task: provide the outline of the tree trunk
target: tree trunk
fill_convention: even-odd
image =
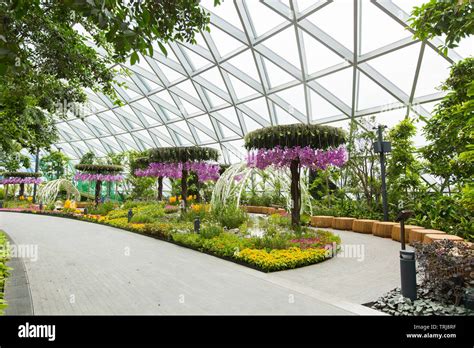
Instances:
[[[158,178],[158,194],[157,199],[158,201],[162,201],[163,197],[162,198],[163,190],[163,178],[164,177],[160,176]]]
[[[96,181],[95,192],[95,206],[98,206],[99,203],[101,198],[101,193],[102,181],[98,180]]]
[[[187,208],[187,185],[188,171],[184,169],[182,170],[181,185],[181,191],[182,199],[184,203],[184,209],[186,212]]]
[[[24,183],[20,183],[19,188],[20,186],[19,195],[20,196],[24,196],[25,186],[25,184]]]
[[[293,202],[291,213],[292,224],[295,228],[300,225],[300,219],[301,199],[300,176],[300,166],[299,160],[292,160],[290,165],[291,179],[291,190],[292,204]]]

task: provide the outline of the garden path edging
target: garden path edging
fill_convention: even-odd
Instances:
[[[28,275],[23,259],[19,257],[8,259],[7,266],[11,268],[10,273],[6,280],[4,294],[7,305],[5,309],[5,315],[34,315],[34,309]],[[7,237],[10,245],[16,245],[12,238],[8,235],[7,231],[3,231]]]

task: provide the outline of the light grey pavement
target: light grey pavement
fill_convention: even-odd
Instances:
[[[7,232],[17,245],[38,245],[38,260],[24,259],[35,314],[267,314],[333,314],[337,315],[354,314],[375,314],[380,313],[360,305],[399,285],[398,254],[398,244],[390,240],[349,232],[338,231],[344,244],[364,244],[364,259],[336,257],[322,263],[298,269],[267,274],[205,254],[145,236],[106,226],[62,218],[13,213],[0,212],[0,228]],[[14,295],[6,293],[7,300]]]

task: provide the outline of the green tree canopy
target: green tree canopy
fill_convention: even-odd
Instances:
[[[121,104],[112,85],[117,72],[110,68],[112,64],[126,61],[129,57],[132,65],[139,60],[138,52],[152,56],[154,41],[165,54],[164,44],[173,41],[183,41],[195,43],[194,34],[200,30],[208,30],[209,16],[195,0],[126,1],[68,0],[63,1],[14,0],[0,2],[0,133],[0,147],[8,151],[12,150],[12,139],[23,147],[34,150],[38,147],[47,147],[58,139],[52,114],[64,118],[69,111],[78,117],[77,105],[86,102],[85,87],[103,93],[117,104]],[[94,43],[101,51],[91,48],[90,42]]]
[[[448,1],[432,0],[416,8],[415,6],[410,19],[411,27],[415,30],[414,37],[421,40],[431,39],[437,36],[446,35],[445,39],[445,43],[442,50],[446,56],[448,48],[454,48],[458,46],[460,40],[470,35],[474,34],[474,3],[470,0],[454,0]]]
[[[42,157],[40,160],[39,166],[46,177],[59,179],[63,175],[65,171],[65,167],[69,164],[69,157],[60,151],[52,151],[47,155]]]
[[[422,149],[423,155],[427,160],[430,172],[445,179],[444,187],[451,182],[455,182],[461,185],[474,176],[474,168],[469,161],[464,161],[460,154],[468,152],[473,143],[474,125],[472,119],[472,88],[474,72],[474,58],[467,58],[452,66],[449,78],[443,84],[441,89],[449,92],[435,108],[432,117],[426,120],[424,131],[427,139],[430,143]]]

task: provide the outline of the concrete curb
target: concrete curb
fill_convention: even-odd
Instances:
[[[30,287],[28,276],[23,259],[16,257],[17,258],[12,258],[7,262],[7,266],[11,268],[9,277],[6,279],[5,288],[5,299],[8,305],[5,310],[5,315],[34,315],[34,310]],[[11,237],[4,231],[11,246],[16,244]]]

